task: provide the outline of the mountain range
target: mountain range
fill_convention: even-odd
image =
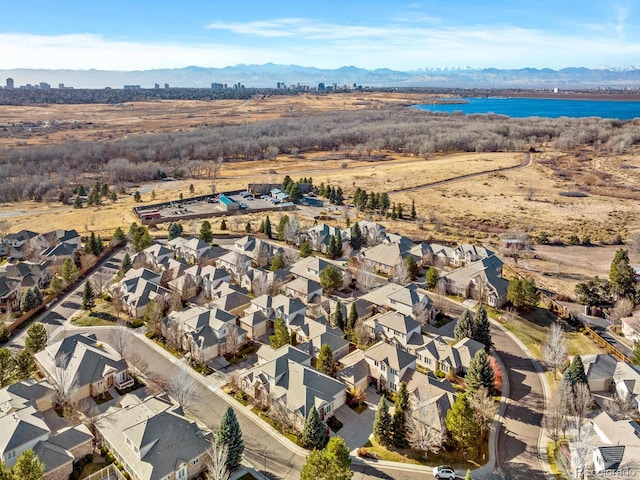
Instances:
[[[208,68],[192,66],[176,69],[163,69],[132,71],[18,69],[0,70],[0,78],[13,78],[15,86],[45,82],[56,88],[60,83],[77,88],[121,88],[125,85],[139,85],[143,88],[153,88],[156,83],[163,87],[166,82],[172,87],[195,88],[210,88],[212,82],[231,85],[239,83],[256,88],[275,87],[279,81],[287,85],[307,85],[314,88],[320,83],[327,85],[359,85],[373,87],[427,87],[460,88],[565,88],[577,89],[598,88],[640,88],[640,67],[631,66],[622,68],[606,67],[591,68],[575,67],[556,70],[545,68],[497,69],[493,68],[479,69],[469,68],[433,69],[429,68],[406,71],[400,71],[382,68],[370,70],[351,66],[329,69],[268,63],[261,65],[248,65],[242,64],[220,68]]]

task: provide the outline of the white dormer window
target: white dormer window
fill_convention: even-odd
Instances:
[[[187,478],[187,467],[183,465],[183,466],[180,467],[176,473],[176,480],[183,480]]]

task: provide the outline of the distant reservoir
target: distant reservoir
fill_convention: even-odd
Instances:
[[[415,105],[414,108],[437,112],[443,112],[447,113],[460,112],[466,114],[486,114],[491,113],[515,118],[538,117],[554,118],[563,117],[571,117],[575,118],[594,117],[625,120],[640,117],[640,101],[618,100],[551,99],[539,98],[518,98],[489,97],[485,98],[472,98],[448,99],[444,102],[424,105]]]

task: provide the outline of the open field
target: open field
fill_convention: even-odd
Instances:
[[[390,193],[391,202],[402,202],[407,213],[411,202],[415,202],[418,217],[416,221],[394,221],[350,209],[347,214],[351,219],[366,218],[382,222],[391,231],[398,231],[418,240],[478,242],[497,247],[501,233],[521,229],[535,238],[545,236],[550,240],[566,241],[572,236],[595,243],[611,243],[618,234],[627,241],[640,230],[637,202],[640,197],[640,158],[634,145],[618,154],[605,147],[574,147],[563,149],[541,138],[535,141],[537,152],[531,154],[531,163],[523,167],[496,172],[491,170],[519,167],[525,159],[526,152],[432,153],[423,156],[385,149],[359,150],[352,144],[329,151],[310,150],[293,154],[279,154],[275,160],[232,160],[224,162],[216,184],[216,191],[245,189],[248,182],[278,183],[286,175],[296,178],[312,176],[315,184],[341,185],[347,200],[357,187],[370,191]],[[0,126],[31,122],[36,126],[18,131],[0,129],[0,146],[50,144],[78,140],[118,139],[148,133],[188,131],[200,127],[255,122],[281,117],[312,118],[316,112],[376,109],[429,101],[427,94],[354,93],[353,94],[278,96],[246,100],[141,102],[119,106],[97,105],[0,106]],[[82,235],[92,231],[107,236],[118,226],[127,227],[135,218],[132,207],[211,192],[211,181],[202,178],[127,185],[127,195],[120,195],[115,203],[105,199],[103,206],[79,209],[52,201],[11,203],[0,206],[0,219],[8,221],[11,232],[24,228],[45,232],[54,228],[76,228]],[[606,276],[615,247],[552,247],[536,245],[536,258],[523,258],[519,267],[538,276],[546,287],[564,294],[571,294],[575,283],[597,275]],[[231,232],[244,232],[247,221],[256,229],[264,215],[248,214],[226,219]],[[183,225],[188,233],[198,232],[198,221]],[[312,224],[308,211],[301,210],[303,227]],[[130,195],[137,189],[142,193],[142,203],[135,203]],[[344,225],[344,212],[334,212],[337,223]],[[89,172],[85,180],[88,185],[100,177]],[[166,224],[151,233],[166,235]],[[212,225],[217,234],[220,220],[215,218]],[[280,214],[273,213],[271,222],[277,222]],[[468,174],[478,174],[472,178],[455,179]],[[451,178],[451,183],[430,185]],[[632,255],[632,263],[640,262],[640,257]],[[189,192],[190,183],[194,185],[194,194]]]
[[[199,127],[253,122],[286,116],[336,110],[353,110],[394,105],[405,105],[425,102],[430,96],[423,94],[395,93],[370,93],[365,92],[352,95],[339,94],[259,97],[248,100],[225,100],[207,101],[185,100],[167,100],[151,102],[133,102],[120,105],[89,104],[73,105],[58,105],[54,104],[19,106],[0,106],[0,127],[24,123],[26,128],[5,132],[0,128],[0,146],[19,146],[57,143],[80,140],[98,141],[148,133],[173,132],[192,130]]]

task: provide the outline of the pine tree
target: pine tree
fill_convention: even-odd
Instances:
[[[490,330],[490,324],[486,310],[481,303],[474,316],[474,330],[472,338],[477,341],[485,345],[485,350],[488,354],[493,345]]]
[[[350,242],[353,249],[357,250],[361,248],[364,242],[361,229],[357,221],[351,228],[351,235]]]
[[[388,409],[388,405],[384,396],[382,396],[379,402],[374,422],[373,431],[374,437],[378,443],[384,446],[388,446],[390,442],[391,424],[392,420]]]
[[[218,446],[223,445],[227,446],[227,458],[226,465],[229,472],[235,471],[240,464],[244,450],[244,444],[241,429],[234,411],[232,407],[228,407],[222,418],[218,432],[216,441]]]
[[[324,448],[328,440],[324,425],[319,414],[313,405],[306,419],[302,435],[302,442],[305,447],[312,449],[317,449],[319,450]]]
[[[354,301],[351,305],[347,321],[347,328],[349,331],[353,331],[353,328],[354,329],[358,319],[358,315],[355,303]]]
[[[318,354],[316,365],[317,370],[327,375],[333,376],[335,365],[333,359],[333,354],[332,350],[328,344],[323,343]]]
[[[42,480],[45,474],[46,468],[45,464],[39,459],[32,449],[29,449],[22,452],[17,458],[14,466],[13,467],[13,476],[15,479],[26,480]]]
[[[342,238],[340,231],[337,231],[335,235],[335,257],[333,258],[338,258],[342,256],[343,255]]]
[[[76,209],[82,208],[82,201],[80,197],[80,195],[77,195],[73,203],[73,208]]]
[[[270,270],[275,272],[276,271],[281,269],[285,267],[285,263],[281,255],[279,254],[278,254],[273,257],[270,267]]]
[[[272,239],[272,232],[271,223],[268,215],[266,218],[264,222],[264,234],[268,237],[266,238]]]
[[[430,289],[431,289],[435,288],[437,284],[439,279],[439,275],[438,272],[436,268],[432,266],[430,266],[427,271],[426,273],[425,280],[426,286]]]
[[[220,230],[222,231],[226,231],[228,227],[227,226],[226,220],[223,218],[221,221],[220,226]]]
[[[397,206],[397,217],[399,220],[403,220],[403,208],[402,203],[398,203]]]
[[[633,353],[631,359],[632,363],[637,366],[638,365],[640,365],[640,342],[636,342],[635,347],[634,345]]]
[[[457,321],[456,325],[454,329],[454,336],[457,342],[465,338],[472,338],[473,334],[473,321],[471,313],[467,308],[465,310]]]
[[[195,189],[193,184],[190,184],[189,187],[189,191],[192,195],[194,193]]]
[[[0,388],[3,388],[11,383],[14,372],[15,360],[10,349],[4,347],[0,349]]]
[[[123,275],[127,273],[133,266],[132,261],[130,257],[128,251],[124,256],[121,264],[120,273]]]
[[[461,450],[475,449],[478,445],[479,440],[481,439],[480,428],[474,417],[474,412],[469,403],[466,394],[459,395],[452,407],[446,414],[445,421],[446,427],[457,446]]]
[[[112,239],[112,243],[115,245],[120,245],[125,242],[126,242],[126,235],[121,227],[117,227],[115,231]]]
[[[87,280],[85,283],[82,296],[82,310],[92,310],[95,305],[95,293],[90,281]]]
[[[494,389],[494,372],[489,363],[486,351],[484,349],[477,351],[473,358],[472,358],[465,376],[466,392],[469,396],[481,387],[485,387],[491,394]]]
[[[22,312],[27,312],[37,307],[38,305],[36,301],[35,295],[32,288],[27,288],[23,294],[20,301],[20,308]]]
[[[308,241],[304,241],[300,246],[300,251],[299,251],[301,259],[302,258],[306,258],[312,255],[314,253],[313,252],[310,245]]]
[[[44,325],[40,323],[33,323],[29,328],[27,332],[27,336],[25,339],[25,348],[35,354],[39,352],[44,349],[47,345],[47,333],[46,329]]]
[[[414,220],[415,220],[417,215],[415,205],[415,201],[416,200],[412,199],[411,210],[411,219]]]
[[[169,227],[168,230],[168,240],[170,241],[181,236],[183,232],[183,229],[181,225],[177,222],[172,222]]]
[[[135,191],[133,197],[135,202],[137,203],[141,202],[141,195],[139,191]]]
[[[325,450],[314,450],[308,455],[305,463],[300,473],[300,480],[350,480],[353,476],[353,472],[351,469],[351,459],[349,454],[349,450],[342,438],[338,436],[330,437],[330,439]]]
[[[630,264],[627,250],[619,249],[616,252],[610,268],[609,280],[613,291],[617,298],[633,298],[634,294],[634,288],[635,276],[633,267]]]
[[[21,349],[14,357],[15,372],[18,380],[22,380],[30,377],[36,368],[35,360],[33,354],[30,350],[26,349]]]
[[[64,261],[61,273],[62,278],[67,286],[75,282],[78,276],[78,270],[75,264],[72,259],[68,258]]]
[[[409,406],[409,398],[406,383],[402,381],[396,395],[395,408],[392,423],[392,441],[394,446],[398,448],[405,448],[408,446],[407,435],[407,421],[406,417]]]
[[[396,205],[395,202],[392,205],[391,218],[392,220],[396,220],[398,218]]]
[[[269,337],[270,341],[270,344],[273,349],[277,349],[285,345],[289,342],[290,338],[288,330],[285,322],[282,317],[277,317],[274,323],[274,334]]]
[[[412,281],[415,281],[417,277],[419,270],[419,268],[415,260],[412,255],[407,255],[404,260],[405,266],[406,266],[409,277]]]
[[[264,231],[265,227],[265,223],[264,220],[261,220],[261,222],[259,226],[258,232],[261,233],[265,233]]]
[[[245,228],[245,232],[247,233],[251,233],[252,231],[252,227],[250,222],[247,222]]]
[[[50,283],[49,287],[48,292],[53,295],[57,295],[61,293],[63,291],[64,287],[63,281],[61,277],[57,275],[54,275],[51,280]]]
[[[212,227],[210,222],[206,220],[204,221],[203,221],[200,227],[200,231],[199,238],[203,241],[210,244],[213,239]]]
[[[570,374],[570,378],[572,386],[574,386],[578,383],[588,384],[588,378],[585,372],[584,365],[579,355],[576,355],[573,359],[569,368]]]
[[[285,238],[284,232],[289,219],[288,215],[283,215],[280,219],[278,226],[278,240],[283,241]]]
[[[335,259],[337,256],[337,248],[335,238],[334,236],[330,236],[329,243],[327,247],[326,253],[327,257],[331,259]]]
[[[344,331],[345,325],[342,310],[342,305],[340,301],[337,301],[336,306],[334,313],[333,320],[333,325],[343,331]]]

